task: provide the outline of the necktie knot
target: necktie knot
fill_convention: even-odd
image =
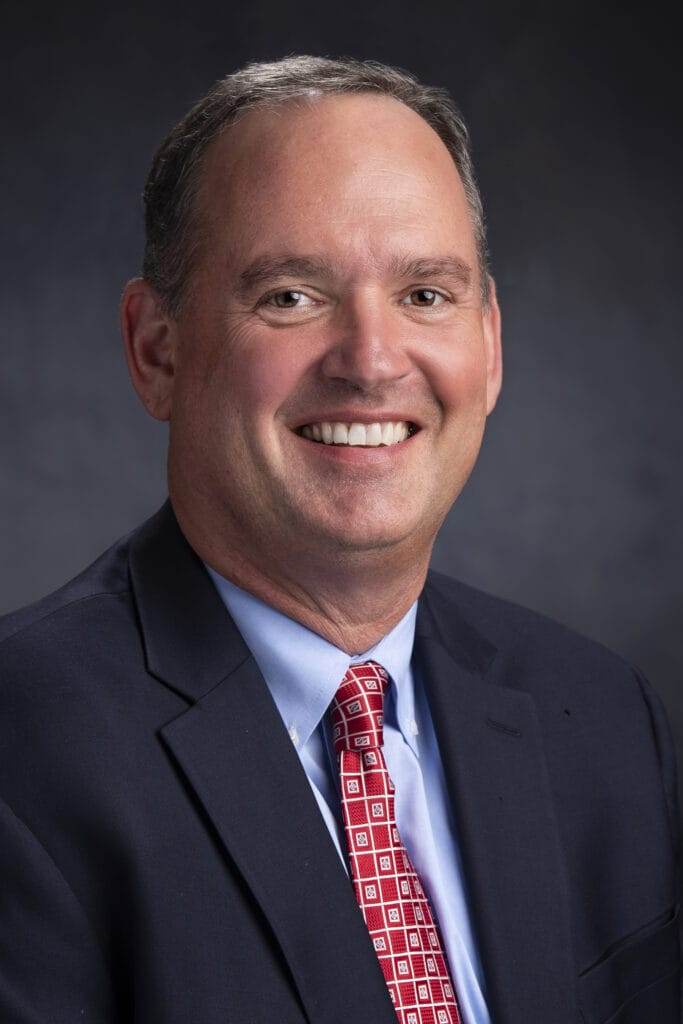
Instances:
[[[338,688],[330,708],[335,753],[348,749],[361,753],[369,749],[382,747],[383,741],[383,708],[384,694],[389,684],[389,677],[385,669],[376,662],[370,661],[350,666]]]

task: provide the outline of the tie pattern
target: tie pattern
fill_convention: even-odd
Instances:
[[[334,745],[340,772],[344,826],[354,891],[372,941],[400,1024],[462,1024],[438,929],[423,887],[400,838],[395,819],[394,789],[382,751],[384,696],[390,677],[379,663],[369,662],[349,667],[330,707]]]

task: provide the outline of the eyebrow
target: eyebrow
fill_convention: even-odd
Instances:
[[[334,268],[331,262],[319,256],[300,256],[289,254],[277,255],[265,254],[253,260],[239,275],[237,286],[238,294],[242,297],[249,296],[258,286],[263,286],[283,277],[316,277],[331,278],[334,274]]]
[[[462,258],[456,255],[440,257],[396,257],[390,263],[390,271],[396,277],[419,279],[425,279],[437,277],[448,277],[456,279],[460,285],[466,287],[471,284],[473,276],[472,267]]]
[[[322,256],[286,254],[265,254],[256,258],[240,272],[237,283],[237,292],[240,297],[245,298],[258,288],[285,277],[332,279],[335,275],[336,269],[334,263]],[[467,287],[472,283],[473,271],[469,263],[457,255],[438,257],[420,257],[407,255],[392,257],[386,268],[392,277],[424,280],[442,277],[452,278],[462,287]]]

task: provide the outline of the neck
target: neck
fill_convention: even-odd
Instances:
[[[397,552],[389,555],[386,548],[359,551],[313,552],[308,546],[305,551],[290,552],[288,558],[280,557],[276,550],[270,550],[267,560],[250,553],[244,543],[231,543],[206,527],[186,509],[173,507],[183,534],[199,557],[220,575],[295,621],[299,622],[350,655],[363,653],[385,636],[403,617],[422,591],[426,577],[431,549],[416,561],[414,544],[409,562]]]

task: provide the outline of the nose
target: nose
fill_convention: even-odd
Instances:
[[[399,380],[411,372],[412,364],[405,342],[401,325],[397,322],[396,314],[377,297],[366,295],[347,300],[341,311],[327,350],[321,364],[321,372],[329,379],[343,380],[359,389],[370,391],[378,386]]]

